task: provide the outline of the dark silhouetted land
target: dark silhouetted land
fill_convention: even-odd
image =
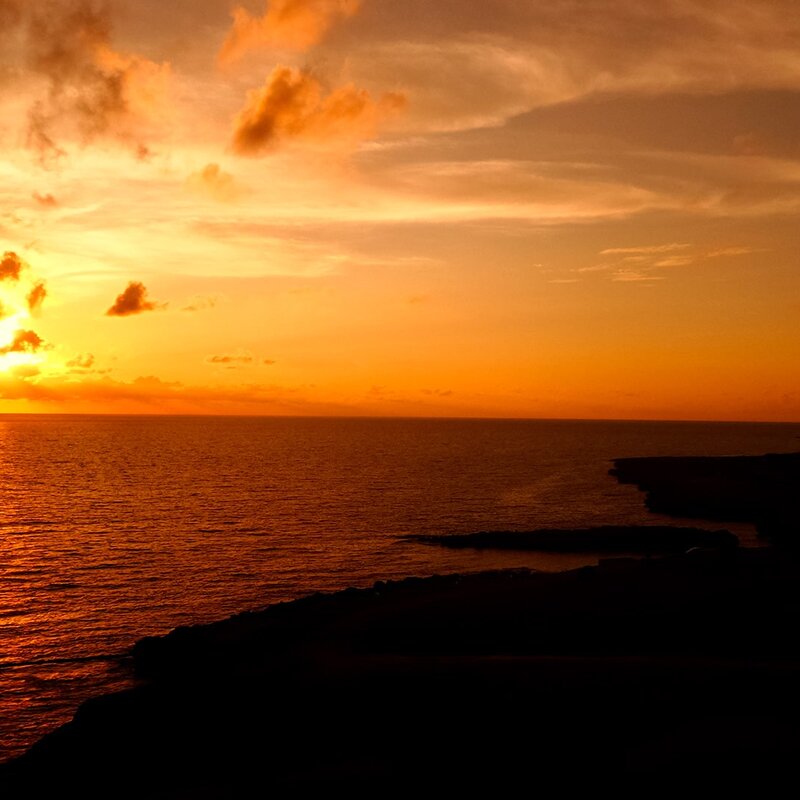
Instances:
[[[800,452],[759,456],[709,457],[669,457],[617,459],[611,472],[620,482],[634,484],[646,493],[646,505],[651,511],[670,515],[726,521],[755,522],[761,534],[782,544],[793,545],[800,520]]]
[[[492,531],[463,534],[429,535],[408,535],[402,539],[456,549],[465,548],[551,552],[579,552],[649,554],[662,553],[679,553],[694,547],[736,547],[739,539],[732,533],[724,530],[713,531],[691,527],[649,526],[600,526],[595,528],[566,530],[558,529],[541,529],[533,531]]]
[[[303,796],[332,791],[383,796],[463,793],[568,795],[575,790],[654,796],[739,791],[774,797],[794,778],[800,758],[800,636],[800,560],[792,549],[728,547],[703,547],[684,554],[650,559],[606,559],[597,566],[553,574],[518,570],[377,583],[371,588],[318,595],[138,642],[132,655],[144,686],[84,703],[74,720],[2,770],[0,782],[8,797],[71,796],[206,797]],[[621,478],[639,477],[650,492],[676,473],[677,460],[657,464],[618,462]],[[745,468],[758,477],[767,461],[750,460]],[[703,460],[716,476],[716,460]],[[751,491],[743,484],[730,497]],[[790,477],[797,462],[786,458]],[[689,465],[700,481],[701,465]]]

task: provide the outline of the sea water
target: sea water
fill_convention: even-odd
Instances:
[[[131,685],[132,677],[126,654],[138,638],[308,594],[408,576],[503,567],[567,568],[596,561],[596,553],[560,555],[442,549],[404,540],[403,535],[581,527],[605,524],[693,524],[648,513],[636,488],[620,485],[607,474],[613,458],[637,456],[754,454],[800,450],[800,424],[758,424],[553,421],[112,416],[4,416],[0,418],[0,760],[13,756],[72,716],[78,704],[89,696]],[[755,543],[752,529],[734,525],[745,543]]]

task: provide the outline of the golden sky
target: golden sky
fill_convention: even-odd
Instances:
[[[0,0],[0,411],[398,415],[524,417],[800,420],[800,14],[795,0],[268,0],[108,0]]]

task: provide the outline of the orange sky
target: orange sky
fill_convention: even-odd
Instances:
[[[250,0],[238,6],[227,0],[0,0],[0,256],[0,412],[48,412],[314,414],[800,420],[800,225],[800,20],[794,0],[557,0],[523,3],[513,0]]]

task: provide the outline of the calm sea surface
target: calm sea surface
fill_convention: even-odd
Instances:
[[[619,485],[607,475],[611,458],[628,456],[759,453],[800,450],[800,425],[594,422],[225,418],[197,417],[3,416],[0,427],[0,760],[11,756],[72,716],[77,705],[88,696],[130,685],[129,664],[122,657],[138,638],[321,590],[370,584],[377,579],[512,566],[556,569],[591,562],[593,557],[452,551],[397,540],[402,534],[582,526],[609,523],[687,523],[648,514],[636,489]],[[738,525],[736,531],[752,542],[751,529]]]

